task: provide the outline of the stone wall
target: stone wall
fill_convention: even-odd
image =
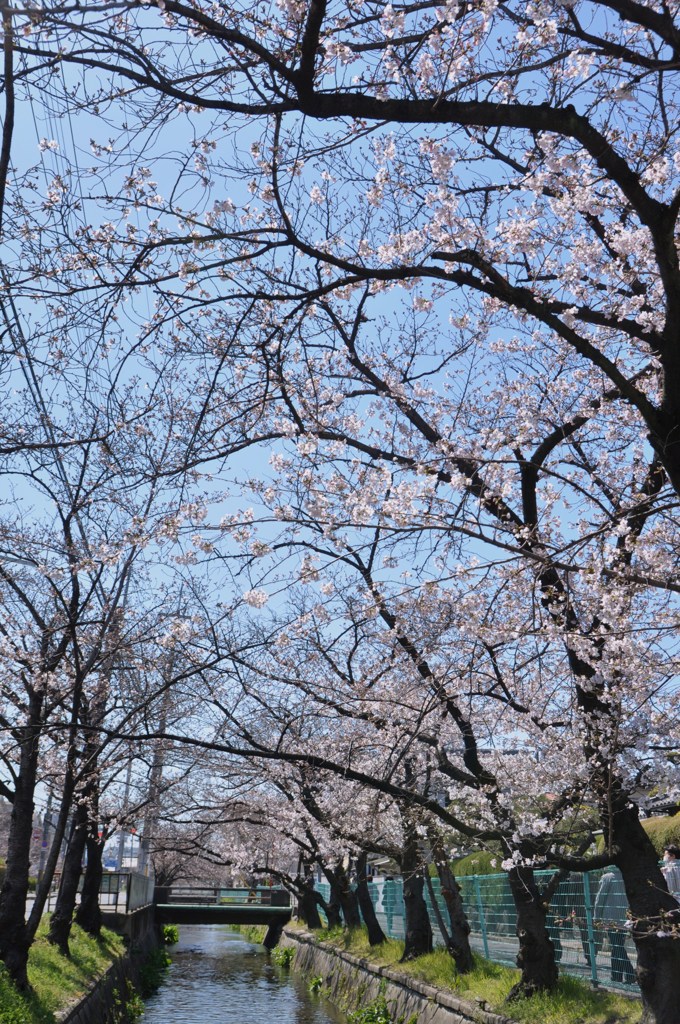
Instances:
[[[486,1009],[484,1005],[467,1002],[448,992],[442,991],[391,968],[380,966],[319,941],[311,934],[300,930],[286,928],[281,944],[295,947],[293,969],[308,977],[320,977],[330,1000],[345,1011],[357,1010],[373,1000],[383,991],[393,1020],[410,1024],[514,1024],[510,1020]]]
[[[58,1024],[118,1024],[125,1019],[123,1009],[128,991],[128,983],[133,984],[133,972],[130,958],[126,957],[115,962],[101,978],[94,982],[90,989],[77,1004],[55,1015]]]
[[[136,986],[138,979],[138,969],[148,953],[159,945],[160,940],[154,919],[154,906],[149,906],[127,915],[114,915],[106,915],[104,921],[106,927],[112,927],[124,934],[130,953],[113,963],[103,976],[93,982],[88,991],[76,1004],[56,1014],[57,1024],[119,1024],[127,1019],[124,1012],[124,1006],[128,998],[131,986]]]

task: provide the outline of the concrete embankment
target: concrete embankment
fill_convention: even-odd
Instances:
[[[116,915],[115,924],[111,919],[113,915],[107,915],[106,925],[124,933],[129,943],[129,953],[113,963],[102,976],[94,980],[86,993],[74,1004],[55,1014],[57,1024],[120,1024],[128,1019],[125,1008],[138,983],[140,967],[148,955],[160,944],[154,918],[154,909],[151,905],[128,915]]]
[[[128,984],[134,984],[132,963],[129,957],[125,957],[112,964],[103,976],[95,980],[87,993],[74,1005],[56,1014],[57,1024],[117,1024],[125,1019],[124,1007],[129,995]]]
[[[293,969],[308,977],[321,977],[329,999],[343,1010],[352,1011],[360,1009],[383,992],[393,1020],[412,1024],[514,1024],[509,1019],[487,1010],[483,1006],[462,1000],[452,993],[438,989],[389,967],[374,964],[327,943],[320,942],[310,933],[297,929],[285,928],[281,945],[295,948]]]

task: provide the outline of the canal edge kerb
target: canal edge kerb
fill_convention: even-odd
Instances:
[[[54,1014],[55,1024],[103,1024],[120,1018],[121,1004],[128,981],[132,982],[134,972],[131,956],[127,954],[112,962],[104,973],[92,980],[83,994],[76,1000]]]
[[[125,1011],[130,999],[139,998],[138,989],[141,969],[154,950],[164,948],[160,935],[154,926],[153,907],[148,907],[129,915],[116,915],[118,926],[125,939],[127,948],[124,954],[116,958],[101,975],[93,977],[84,992],[75,1000],[58,1010],[54,1011],[55,1024],[114,1024],[131,1019]]]
[[[311,947],[331,957],[337,962],[346,964],[353,969],[364,973],[379,983],[384,980],[402,990],[407,994],[425,1001],[431,1007],[439,1007],[457,1016],[451,1018],[451,1024],[459,1024],[461,1020],[473,1022],[477,1024],[517,1024],[513,1019],[487,1010],[476,1003],[462,999],[453,993],[435,987],[389,967],[375,963],[363,957],[359,957],[330,943],[321,941],[311,933],[301,929],[284,928],[283,933],[284,938],[294,944]],[[300,968],[300,973],[311,973],[309,969]],[[359,1007],[349,1006],[340,1009],[356,1009]],[[294,961],[294,969],[298,966]]]

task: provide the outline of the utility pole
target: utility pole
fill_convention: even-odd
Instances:
[[[51,786],[48,791],[47,801],[43,819],[40,854],[37,879],[38,877],[38,883],[42,878],[49,845],[49,832],[51,825],[51,811],[53,794]]]
[[[126,837],[125,829],[121,829],[119,837],[117,860],[117,865],[118,871],[122,871],[125,853]],[[125,786],[124,805],[124,814],[127,810],[129,805],[129,797],[131,778],[132,757],[130,752],[127,766]]]

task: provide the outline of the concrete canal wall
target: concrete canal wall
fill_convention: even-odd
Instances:
[[[123,1008],[128,994],[128,984],[134,984],[132,964],[129,956],[115,962],[102,977],[96,980],[78,1003],[56,1015],[57,1024],[118,1024],[125,1019]]]
[[[391,968],[377,965],[318,940],[312,934],[296,929],[285,928],[281,945],[292,946],[295,950],[293,969],[307,977],[320,977],[330,1000],[345,1011],[354,1011],[371,1002],[383,991],[393,1020],[410,1024],[513,1024],[510,1020],[486,1009],[483,1005],[467,1002],[448,992],[442,991]]]
[[[78,1002],[55,1015],[57,1024],[120,1024],[127,1020],[125,1005],[138,981],[139,968],[143,963],[146,955],[159,945],[159,939],[155,923],[153,906],[149,906],[128,914],[114,915],[106,915],[105,924],[123,933],[129,942],[130,952],[112,964],[103,976],[93,981],[89,989]]]

